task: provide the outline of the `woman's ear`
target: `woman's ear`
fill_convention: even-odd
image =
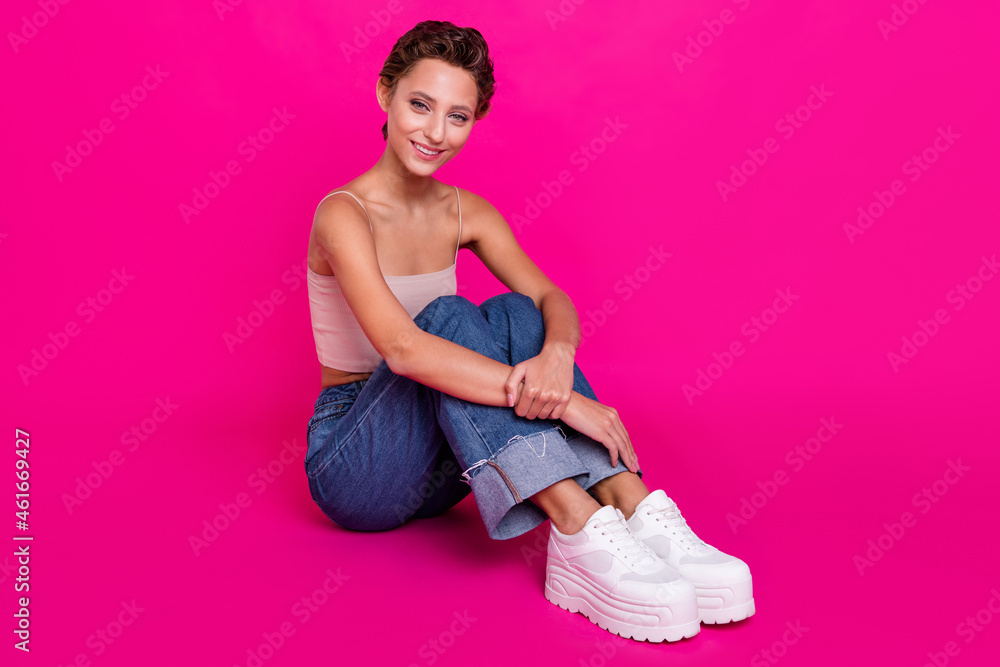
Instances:
[[[383,112],[388,112],[389,96],[389,90],[382,82],[381,77],[378,77],[376,83],[376,93],[379,104]]]

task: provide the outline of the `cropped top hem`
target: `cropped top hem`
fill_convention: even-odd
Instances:
[[[417,282],[436,278],[456,271],[457,266],[457,262],[441,270],[429,273],[406,275],[388,275],[382,274],[387,283],[396,283]],[[312,270],[311,267],[307,267],[307,272],[321,279],[329,279],[336,280],[336,276],[330,275],[319,274]]]

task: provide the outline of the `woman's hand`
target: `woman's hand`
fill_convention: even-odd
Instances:
[[[617,410],[586,397],[574,391],[568,406],[561,418],[563,422],[577,431],[592,438],[603,445],[611,452],[611,466],[617,466],[619,457],[627,468],[632,472],[637,472],[639,468],[637,458],[627,433],[619,417]]]
[[[509,406],[514,408],[516,414],[529,419],[559,419],[563,414],[570,400],[574,377],[574,350],[570,347],[556,344],[543,347],[539,355],[521,362],[514,366],[505,384]]]

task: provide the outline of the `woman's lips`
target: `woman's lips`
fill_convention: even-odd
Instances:
[[[411,143],[416,154],[423,159],[429,161],[433,161],[438,157],[444,152],[443,150],[439,151],[433,155],[429,155],[421,151],[417,143],[411,140]]]

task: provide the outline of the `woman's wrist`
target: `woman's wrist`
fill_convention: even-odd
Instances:
[[[570,359],[575,358],[576,347],[568,342],[559,340],[546,340],[543,344],[541,352],[555,353],[568,356]]]
[[[574,390],[571,390],[570,397],[560,419],[572,418],[573,412],[580,403],[581,394]]]

